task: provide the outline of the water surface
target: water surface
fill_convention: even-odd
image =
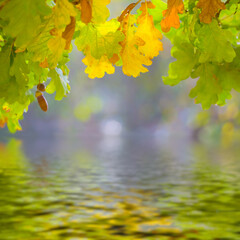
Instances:
[[[201,144],[179,141],[175,143],[161,144],[155,141],[152,136],[74,139],[63,137],[57,137],[26,139],[21,140],[13,139],[3,139],[0,146],[0,240],[7,240],[51,240],[55,239],[108,240],[138,240],[142,239],[151,240],[155,239],[168,240],[182,239],[187,240],[240,240],[240,166],[239,151],[237,147],[226,149],[215,147],[208,147]]]

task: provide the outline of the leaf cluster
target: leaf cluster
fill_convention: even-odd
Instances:
[[[171,53],[176,60],[170,64],[169,69],[168,76],[163,78],[164,83],[170,85],[175,85],[184,80],[193,78],[197,78],[196,86],[190,91],[190,97],[195,98],[195,103],[200,103],[204,109],[208,109],[211,105],[216,104],[221,106],[224,105],[226,100],[231,98],[231,90],[240,91],[239,76],[240,67],[239,60],[240,53],[239,42],[239,21],[237,21],[239,14],[238,9],[239,5],[238,1],[228,1],[224,4],[223,2],[216,0],[201,0],[199,1],[189,0],[184,2],[185,12],[181,15],[179,28],[170,30],[166,35],[171,41],[173,45]],[[161,22],[155,17],[155,22]],[[156,16],[156,12],[154,12],[154,16]],[[157,3],[157,1],[152,2]],[[160,4],[158,4],[160,9]]]
[[[36,100],[34,94],[39,83],[46,83],[46,93],[51,94],[55,93],[55,99],[60,100],[68,94],[70,90],[68,75],[69,71],[66,65],[68,61],[68,55],[72,49],[72,39],[80,52],[84,54],[83,62],[86,66],[85,71],[90,78],[102,78],[106,74],[113,74],[116,67],[121,66],[124,75],[136,77],[148,70],[147,66],[152,65],[152,59],[158,55],[163,49],[161,41],[163,33],[173,43],[172,56],[177,60],[170,64],[168,77],[163,77],[164,84],[175,85],[188,78],[198,78],[197,85],[190,91],[190,96],[195,98],[196,103],[201,103],[204,109],[208,108],[213,104],[223,105],[230,96],[231,89],[239,90],[238,77],[240,64],[238,59],[240,53],[238,37],[240,17],[239,4],[237,0],[229,0],[224,3],[219,0],[168,0],[167,5],[163,0],[141,1],[133,2],[115,19],[109,19],[109,11],[107,7],[110,0],[18,0],[0,0],[0,77],[0,126],[7,124],[10,131],[22,130],[18,120],[23,118],[23,113],[27,112],[29,104]],[[136,14],[131,13],[134,8],[138,10]]]

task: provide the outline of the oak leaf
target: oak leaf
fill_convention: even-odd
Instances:
[[[34,39],[27,47],[28,52],[30,53],[32,61],[37,62],[41,62],[45,61],[46,62],[45,66],[47,63],[47,58],[49,54],[48,41],[54,37],[50,34],[50,31],[54,28],[54,24],[52,20],[52,17],[48,17],[40,27],[39,26],[40,32]]]
[[[167,77],[163,77],[163,82],[168,85],[172,86],[178,84],[179,82],[189,78],[193,70],[195,65],[198,63],[199,55],[199,54],[194,51],[194,47],[189,41],[186,35],[183,31],[180,31],[174,38],[172,41],[173,46],[171,50],[171,53],[172,57],[176,58],[176,61],[170,63],[169,68],[168,75]]]
[[[52,79],[46,88],[46,92],[50,94],[56,92],[55,99],[59,101],[69,93],[70,89],[68,78],[68,76],[64,75],[62,70],[58,68],[56,68],[50,70],[48,76]]]
[[[65,32],[70,23],[71,25],[72,19],[75,15],[76,17],[76,12],[73,5],[67,0],[58,0],[55,7],[53,8],[52,13],[52,17],[54,24],[55,27],[50,31],[50,34],[54,36],[54,37],[49,40],[47,45],[50,51],[50,54],[48,58],[48,63],[50,68],[54,68],[57,67],[58,62],[60,59],[62,55],[64,50],[68,43],[70,46],[69,39],[67,44],[67,39],[63,37],[63,33]]]
[[[168,8],[167,9],[163,11],[163,18],[161,22],[161,27],[163,32],[167,32],[170,31],[170,28],[173,27],[177,29],[180,27],[180,20],[178,14],[180,13],[181,15],[184,11],[184,5],[182,0],[168,0],[167,5]]]
[[[195,98],[195,102],[196,104],[201,103],[203,109],[209,109],[212,104],[216,104],[218,100],[218,95],[222,93],[222,89],[219,83],[219,79],[216,76],[217,72],[217,68],[216,66],[209,63],[204,63],[206,64],[201,64],[192,74],[192,78],[199,78],[196,85],[191,91],[189,95],[191,98]]]
[[[6,45],[1,49],[0,54],[0,67],[1,65],[0,72],[0,76],[1,76],[0,80],[0,84],[7,83],[9,80],[9,74],[11,59],[12,45],[8,44],[10,45]]]
[[[130,14],[132,10],[136,7],[141,0],[138,0],[138,2],[132,3],[127,6],[118,18],[118,21],[121,22],[123,21],[126,16]]]
[[[141,5],[140,9],[143,13],[138,17],[137,22],[139,25],[137,29],[136,36],[137,36],[142,39],[145,43],[143,46],[139,46],[138,49],[140,52],[151,59],[159,55],[159,51],[163,51],[163,47],[161,41],[160,43],[160,39],[162,39],[162,35],[160,31],[154,27],[153,17],[148,13],[148,8],[152,9],[156,7],[150,2],[146,2]]]
[[[114,54],[118,54],[119,53],[121,49],[121,45],[119,43],[124,40],[124,36],[120,30],[119,29],[120,23],[116,20],[113,19],[104,23],[98,24],[92,24],[92,23],[87,25],[83,24],[78,24],[78,28],[81,32],[80,37],[76,38],[75,43],[79,50],[84,52],[85,53],[87,48],[90,49],[91,54],[94,58],[99,59],[104,55],[106,55],[109,59],[113,57]]]
[[[55,23],[55,28],[59,29],[63,29],[61,30],[64,31],[66,27],[71,21],[71,16],[76,16],[76,12],[74,6],[67,0],[59,0],[56,2],[56,6],[53,8],[52,12],[53,16],[52,16]]]
[[[49,56],[47,61],[50,68],[54,68],[57,67],[58,62],[61,57],[63,52],[66,45],[66,40],[62,37],[62,33],[61,32],[53,38],[48,41],[48,47],[51,53]]]
[[[26,48],[26,45],[30,43],[35,36],[39,33],[37,28],[41,23],[41,19],[47,16],[51,13],[51,9],[46,5],[45,1],[39,0],[23,0],[25,1],[19,0],[12,0],[10,1],[5,1],[1,8],[0,15],[1,20],[5,21],[8,23],[3,25],[3,31],[6,35],[10,36],[15,39],[15,46],[22,49]]]
[[[7,123],[8,119],[7,117],[2,117],[0,120],[0,127],[3,128],[4,128],[6,123]]]
[[[55,68],[62,55],[64,49],[69,49],[70,43],[74,32],[75,26],[74,19],[76,15],[75,9],[71,3],[67,0],[58,0],[52,10],[52,14],[46,18],[45,18],[43,23],[40,27],[40,32],[28,46],[27,49],[31,52],[33,61],[39,61],[41,67]]]
[[[212,19],[213,18],[214,18],[220,9],[222,10],[226,8],[224,3],[219,0],[199,0],[198,4],[197,2],[197,7],[202,9],[202,10],[199,16],[201,22],[206,23],[211,23]]]
[[[73,18],[71,15],[71,21],[66,27],[63,33],[62,32],[62,36],[66,41],[65,50],[68,50],[70,48],[71,42],[72,39],[75,31],[76,20],[74,16]]]
[[[125,38],[123,42],[121,42],[122,48],[120,55],[122,59],[122,67],[123,73],[129,76],[137,77],[141,73],[148,72],[148,69],[142,65],[144,65],[148,66],[152,63],[149,57],[142,54],[138,49],[140,47],[145,45],[146,43],[143,39],[138,36],[136,36],[136,27],[133,25],[137,22],[134,16],[130,14],[126,16],[122,22],[122,30],[125,36]]]
[[[226,100],[231,98],[231,90],[234,89],[237,91],[240,91],[239,80],[239,73],[237,69],[228,64],[229,65],[218,65],[210,63],[205,63],[198,66],[196,70],[192,73],[191,78],[199,78],[195,87],[190,91],[190,97],[195,98],[195,102],[202,104],[203,109],[208,109],[212,104],[216,104],[220,106],[224,105],[226,102]]]
[[[81,6],[81,21],[86,24],[90,23],[92,18],[92,4],[93,0],[81,0],[80,4]]]
[[[87,73],[89,78],[93,79],[94,78],[100,78],[104,77],[105,73],[112,74],[115,72],[115,69],[110,61],[106,55],[101,56],[101,58],[99,59],[94,58],[91,54],[90,49],[87,49],[85,58],[82,60],[85,65],[87,65],[87,68],[85,69],[85,73]]]
[[[106,7],[110,2],[112,0],[81,0],[75,7],[81,11],[81,21],[86,24],[90,23],[90,22],[99,24],[100,23],[104,23],[107,19],[109,17],[110,13],[107,7]]]
[[[97,23],[102,23],[106,21],[110,15],[109,9],[106,6],[112,1],[110,0],[92,0],[92,22]]]
[[[235,51],[231,43],[232,35],[230,31],[225,29],[222,29],[218,24],[217,20],[215,19],[209,24],[204,24],[197,30],[198,40],[196,43],[197,47],[199,48],[201,52],[199,60],[200,63],[209,62],[218,62],[220,63],[224,61],[228,62],[232,62],[236,55]]]

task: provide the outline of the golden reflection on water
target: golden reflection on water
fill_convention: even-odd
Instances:
[[[238,169],[240,165],[234,162],[236,155],[226,152],[219,155],[217,160],[211,161],[212,155],[205,149],[199,145],[193,146],[194,159],[189,162],[191,168],[177,173],[180,177],[176,180],[167,177],[162,183],[159,179],[141,180],[133,185],[126,186],[121,182],[115,185],[114,181],[104,179],[104,169],[97,168],[94,155],[85,150],[71,153],[62,166],[56,161],[51,161],[43,156],[36,161],[32,161],[25,156],[20,141],[12,140],[5,144],[0,144],[0,206],[0,238],[4,240],[12,239],[17,240],[69,239],[110,240],[138,240],[142,239],[153,240],[157,239],[166,240],[182,239],[193,240],[240,240],[240,209],[239,204],[240,190]],[[103,175],[98,176],[100,170],[103,171]],[[165,169],[167,173],[172,171]]]

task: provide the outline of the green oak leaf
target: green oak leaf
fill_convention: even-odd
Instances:
[[[233,5],[227,4],[227,8],[221,11],[220,14],[219,19],[221,23],[225,28],[228,27],[234,27],[238,29],[239,29],[240,25],[240,12],[238,11],[237,11],[239,7],[237,4],[231,4]]]
[[[231,99],[231,90],[234,89],[240,92],[239,71],[230,64],[227,63],[219,65],[215,65],[208,63],[204,64],[201,64],[197,69],[192,75],[193,78],[199,77],[196,87],[192,89],[190,93],[190,97],[196,97],[196,102],[202,104],[203,109],[208,109],[212,104],[216,104],[221,106],[225,104],[227,99]]]
[[[103,56],[105,55],[109,58],[111,58],[115,53],[119,53],[121,49],[120,42],[123,41],[124,37],[123,33],[118,30],[120,25],[118,21],[113,19],[105,23],[96,25],[90,24],[87,25],[79,23],[78,28],[80,31],[80,36],[75,39],[75,43],[79,50],[83,51],[88,47],[90,48],[91,54],[94,58],[99,59]]]
[[[184,35],[182,31],[180,34],[176,35],[173,42],[173,46],[171,50],[171,54],[175,59],[176,57],[176,61],[170,63],[169,68],[168,75],[167,77],[163,77],[163,82],[168,85],[172,86],[177,84],[181,81],[186,79],[190,76],[193,69],[195,65],[198,61],[198,54],[194,52],[194,48],[192,45]]]
[[[0,18],[9,23],[3,27],[3,32],[7,35],[13,37],[11,38],[16,38],[15,43],[16,47],[24,48],[37,34],[38,27],[41,23],[43,17],[51,13],[51,9],[46,5],[45,1],[41,0],[11,0],[12,1],[7,1],[0,12]]]
[[[25,58],[26,54],[24,53],[18,53],[14,59],[14,61],[10,69],[10,75],[16,77],[16,80],[19,84],[26,85],[26,84],[28,81],[28,75],[30,72],[28,65]]]
[[[59,101],[69,93],[70,89],[68,78],[65,74],[64,76],[63,73],[61,69],[57,68],[56,69],[52,69],[50,70],[48,75],[51,79],[51,80],[49,84],[46,88],[46,92],[50,94],[54,93],[56,90],[55,100],[57,100]]]
[[[223,29],[220,28],[217,21],[213,20],[210,24],[202,24],[197,31],[198,38],[196,42],[196,45],[199,49],[201,53],[200,52],[199,62],[202,63],[213,61],[214,62],[230,62],[235,58],[236,54],[231,44],[231,40],[232,36],[230,31]]]
[[[39,66],[39,63],[31,61],[29,61],[29,69],[31,69],[30,73],[28,75],[29,79],[28,84],[28,88],[31,89],[39,83],[47,82],[46,81],[48,77],[49,68],[43,68]]]
[[[224,106],[226,104],[226,100],[231,99],[232,97],[231,93],[229,91],[223,90],[218,96],[218,100],[216,104],[220,106]]]
[[[233,60],[231,64],[232,68],[234,68],[240,71],[240,47],[236,48],[235,47],[236,56]]]
[[[12,49],[12,44],[6,44],[2,49],[0,53],[0,84],[5,83],[9,81],[9,76],[10,64],[10,60]]]
[[[197,103],[201,103],[203,109],[209,109],[212,104],[216,104],[218,100],[218,96],[222,91],[222,89],[220,85],[216,76],[217,71],[217,67],[216,66],[209,63],[204,63],[206,64],[201,64],[192,74],[192,78],[196,78],[199,77],[199,78],[196,85],[191,91],[189,95],[190,97],[195,98],[195,102]]]
[[[189,13],[192,14],[194,13],[194,10],[193,10],[196,5],[196,0],[187,0],[189,1],[184,1],[184,3],[188,8],[189,9]]]
[[[230,92],[233,88],[234,89],[239,92],[240,92],[240,86],[239,75],[239,71],[240,69],[235,68],[233,64],[234,63],[232,63],[225,66],[224,65],[219,67],[217,73],[217,77],[219,80],[220,85],[221,83],[222,88]]]
[[[226,8],[228,9],[234,5],[235,5],[236,8],[238,3],[239,5],[239,0],[230,0],[226,2]]]
[[[36,36],[34,38],[32,42],[28,44],[27,49],[32,58],[33,61],[43,62],[50,54],[50,51],[48,45],[49,40],[53,38],[53,37],[50,33],[50,32],[54,27],[51,16],[49,16],[41,23],[43,24],[39,25],[39,34]]]
[[[154,25],[158,25],[158,29],[161,30],[161,28],[160,23],[163,17],[162,12],[167,9],[167,4],[165,2],[157,0],[152,0],[152,4],[153,3],[155,7],[154,9],[150,9],[148,10],[149,14],[153,16]]]
[[[21,126],[18,119],[16,118],[10,118],[7,123],[8,128],[10,133],[14,133],[19,129],[21,129]]]

